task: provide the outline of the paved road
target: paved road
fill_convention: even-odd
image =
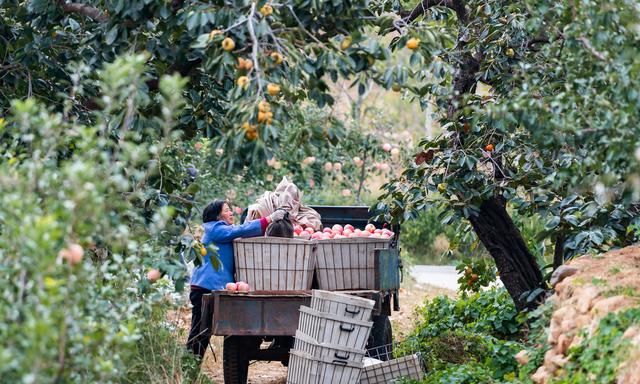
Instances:
[[[427,284],[439,287],[453,290],[457,290],[458,286],[457,282],[458,276],[454,266],[443,266],[421,265],[415,265],[410,271],[411,276],[415,279],[418,284]]]

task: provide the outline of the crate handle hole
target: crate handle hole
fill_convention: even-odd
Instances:
[[[355,330],[355,326],[353,325],[351,325],[350,329],[349,327],[344,325],[345,324],[341,324],[340,326],[340,330],[347,332],[353,332]]]
[[[347,307],[346,309],[345,307],[345,312],[351,314],[358,314],[360,313],[360,309],[358,309],[352,310]]]

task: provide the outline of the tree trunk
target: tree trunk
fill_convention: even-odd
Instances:
[[[527,296],[537,288],[543,288],[543,277],[535,259],[525,244],[520,232],[511,219],[507,211],[504,199],[500,197],[494,197],[493,199],[485,200],[480,207],[479,215],[470,217],[469,219],[477,235],[495,261],[502,282],[512,298],[518,310],[533,309],[539,304],[539,299],[527,303]]]

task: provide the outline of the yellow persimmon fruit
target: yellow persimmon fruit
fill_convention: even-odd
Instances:
[[[283,62],[283,58],[281,54],[277,52],[272,52],[270,56],[273,61],[277,64],[281,64]]]
[[[226,51],[230,51],[234,49],[235,47],[235,43],[233,39],[227,37],[227,38],[224,39],[221,44],[223,49]]]
[[[265,102],[264,100],[259,102],[258,107],[259,111],[263,112],[267,112],[270,111],[270,105],[266,100]]]
[[[271,96],[275,96],[280,93],[281,89],[279,85],[271,83],[267,85],[267,91]]]
[[[264,5],[264,6],[260,8],[259,12],[265,17],[266,17],[270,15],[273,13],[273,8],[271,5],[267,4]]]
[[[242,88],[245,89],[248,85],[250,80],[249,79],[247,76],[240,76],[237,80],[237,85]]]
[[[415,50],[419,47],[420,44],[420,40],[416,38],[411,38],[406,42],[406,46],[408,49]]]

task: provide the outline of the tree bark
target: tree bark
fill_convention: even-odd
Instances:
[[[485,201],[481,204],[479,214],[469,218],[475,232],[493,258],[500,274],[500,278],[519,311],[527,308],[532,309],[538,305],[538,301],[527,302],[527,297],[534,289],[543,287],[543,277],[534,257],[525,244],[520,232],[511,219],[507,211],[504,199],[499,196]]]

